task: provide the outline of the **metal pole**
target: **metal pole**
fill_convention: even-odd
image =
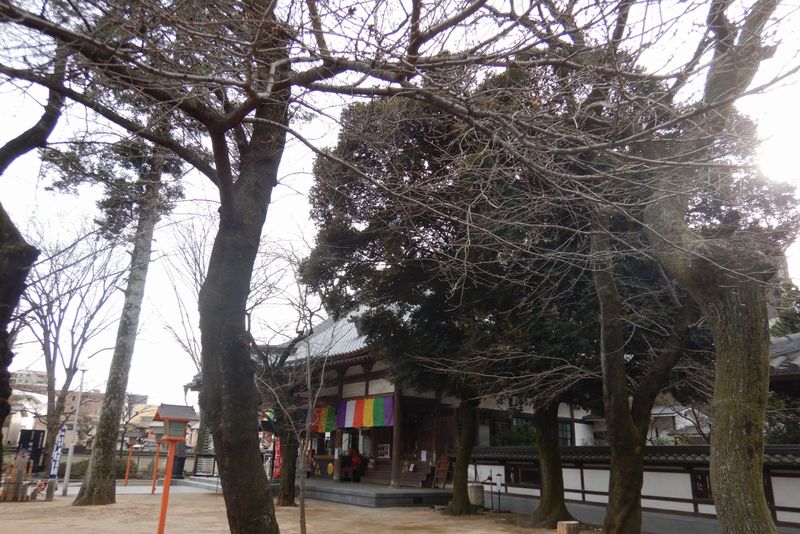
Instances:
[[[71,443],[70,443],[62,491],[62,496],[67,496],[70,479],[75,443],[75,439],[73,439]],[[74,416],[73,429],[76,435],[77,440],[78,428],[78,420],[85,374],[86,370],[81,368],[81,377],[75,412]]]
[[[491,510],[494,511],[493,487],[493,473],[491,469],[490,472],[488,480],[490,487],[490,496]]]
[[[498,512],[502,511],[501,508],[501,474],[499,473],[495,475],[497,478],[498,503]]]

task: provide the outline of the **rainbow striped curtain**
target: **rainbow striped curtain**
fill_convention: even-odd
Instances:
[[[332,432],[336,427],[336,409],[329,407],[317,407],[314,411],[314,417],[312,421],[312,431],[317,432]]]
[[[338,428],[361,428],[370,427],[393,426],[393,396],[372,397],[367,397],[350,400],[341,400],[339,406],[337,424]]]

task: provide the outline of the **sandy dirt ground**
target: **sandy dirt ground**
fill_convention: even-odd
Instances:
[[[498,533],[509,534],[550,534],[556,531],[525,528],[517,525],[522,516],[485,514],[463,518],[447,516],[430,508],[367,508],[309,500],[307,508],[308,534],[374,534],[397,533],[464,534]],[[117,495],[117,504],[93,507],[71,507],[72,497],[58,497],[52,502],[0,503],[0,532],[33,534],[72,533],[152,534],[156,532],[161,495],[137,494]],[[223,534],[228,532],[222,496],[209,493],[177,493],[171,495],[165,531],[170,534]],[[299,508],[276,508],[282,534],[299,534]]]

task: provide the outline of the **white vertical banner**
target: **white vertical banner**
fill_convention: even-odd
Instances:
[[[66,432],[66,427],[62,426],[59,433],[58,437],[54,445],[51,461],[51,466],[49,475],[49,479],[53,479],[57,478],[58,469],[60,461],[61,454]]]

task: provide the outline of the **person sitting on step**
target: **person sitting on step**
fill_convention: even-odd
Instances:
[[[362,463],[362,458],[357,448],[353,448],[351,454],[351,478],[353,482],[360,482],[361,471]]]

